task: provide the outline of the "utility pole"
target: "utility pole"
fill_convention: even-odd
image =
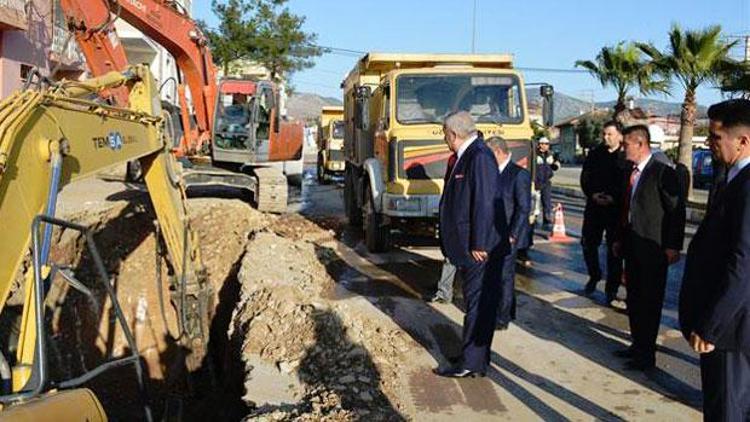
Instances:
[[[473,15],[472,34],[471,51],[473,55],[476,51],[476,20],[477,4],[477,0],[473,0]]]

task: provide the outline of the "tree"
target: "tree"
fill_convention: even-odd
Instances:
[[[603,130],[604,118],[586,117],[580,121],[576,128],[576,133],[578,136],[578,141],[581,148],[587,151],[595,147],[600,143],[602,138],[601,135]]]
[[[750,63],[746,62],[741,62],[722,72],[722,78],[720,82],[722,91],[729,94],[732,97],[750,98]]]
[[[246,13],[251,7],[247,0],[230,0],[223,2],[212,0],[212,11],[220,23],[218,28],[214,30],[210,29],[203,21],[199,21],[199,25],[207,36],[214,61],[222,67],[225,75],[229,74],[231,64],[239,60],[248,58],[253,47],[255,30],[252,26],[252,22],[246,17]]]
[[[669,44],[664,52],[660,51],[652,45],[647,43],[638,43],[638,47],[651,59],[651,63],[658,71],[670,74],[685,89],[685,95],[681,110],[681,124],[679,136],[678,150],[679,162],[687,166],[692,181],[692,139],[697,110],[696,91],[699,86],[707,82],[719,83],[739,65],[729,57],[730,49],[737,43],[721,40],[721,27],[717,25],[700,30],[683,30],[675,23],[669,33]],[[692,183],[690,183],[689,195],[692,195]]]
[[[263,65],[269,72],[272,80],[279,81],[289,77],[293,72],[314,66],[313,58],[322,54],[322,49],[315,45],[317,34],[305,32],[302,27],[306,18],[294,14],[284,5],[288,0],[212,0],[212,10],[220,22],[218,28],[210,29],[205,24],[201,24],[207,36],[215,61],[223,67],[225,75],[230,73],[231,65],[239,60],[247,60]]]
[[[313,58],[322,55],[322,49],[314,45],[318,34],[305,32],[302,28],[306,17],[296,15],[290,12],[288,8],[282,7],[288,0],[255,0],[257,12],[253,19],[253,23],[256,29],[255,46],[251,55],[251,59],[267,68],[273,80],[282,80],[297,71],[314,66]]]
[[[622,121],[626,110],[626,99],[630,90],[636,88],[644,95],[660,92],[666,92],[669,85],[667,80],[661,78],[647,62],[643,59],[641,51],[635,44],[631,43],[626,44],[622,42],[613,47],[604,46],[594,60],[576,61],[575,66],[584,68],[593,76],[599,80],[600,84],[604,87],[612,86],[618,92],[613,117],[617,121]]]
[[[551,136],[549,129],[542,124],[536,120],[532,120],[531,125],[533,132],[532,140],[537,141],[543,137],[550,138]]]

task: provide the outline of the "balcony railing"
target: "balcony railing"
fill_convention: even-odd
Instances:
[[[26,0],[0,0],[0,30],[27,30],[28,26],[27,15],[25,7]]]

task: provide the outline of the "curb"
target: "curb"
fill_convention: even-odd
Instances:
[[[686,221],[693,224],[700,224],[705,215],[705,206],[702,204],[697,204],[700,208],[689,204],[686,210]],[[585,199],[585,196],[580,189],[553,185],[552,188],[552,192],[558,194],[574,198]]]

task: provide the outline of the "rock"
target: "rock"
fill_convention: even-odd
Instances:
[[[280,371],[281,372],[285,374],[289,374],[294,371],[296,371],[300,364],[300,360],[295,360],[291,361],[282,361],[278,363],[278,367]]]
[[[354,376],[352,375],[347,375],[338,379],[339,383],[344,384],[348,384],[353,382],[356,380]]]
[[[372,395],[368,392],[367,391],[363,391],[359,396],[361,400],[365,401],[366,402],[371,402],[373,399]]]

